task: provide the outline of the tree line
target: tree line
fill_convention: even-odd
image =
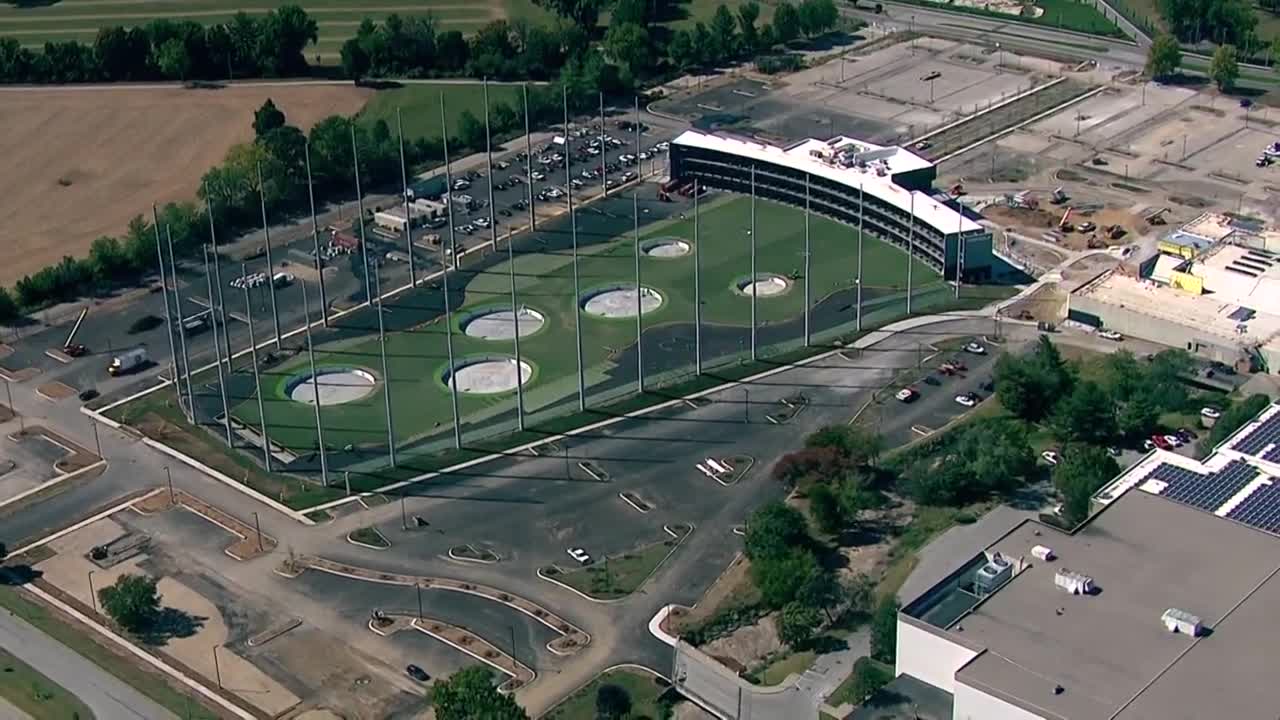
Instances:
[[[258,18],[240,11],[227,23],[204,25],[188,20],[156,19],[140,27],[103,27],[92,42],[84,43],[72,40],[46,42],[40,52],[24,47],[13,37],[0,38],[0,83],[65,83],[247,78],[307,75],[310,68],[303,54],[306,47],[317,40],[317,23],[298,5],[284,5]]]

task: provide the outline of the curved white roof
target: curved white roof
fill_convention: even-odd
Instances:
[[[784,166],[837,182],[855,190],[859,188],[915,217],[944,235],[959,231],[970,232],[984,230],[981,226],[924,192],[907,190],[893,182],[892,175],[931,167],[933,163],[898,146],[880,146],[845,136],[837,136],[827,140],[807,139],[786,148],[745,138],[687,130],[674,140],[674,144],[717,151],[760,162]]]

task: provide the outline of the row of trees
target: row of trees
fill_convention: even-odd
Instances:
[[[744,57],[770,52],[776,47],[803,37],[815,37],[835,28],[840,16],[833,0],[803,0],[798,6],[784,0],[777,5],[772,22],[757,28],[760,6],[750,0],[739,6],[736,15],[723,5],[718,6],[708,25],[700,21],[691,28],[674,31],[666,45],[666,56],[673,67],[681,71],[699,67],[716,66]]]
[[[1154,79],[1161,80],[1174,76],[1180,69],[1182,61],[1182,53],[1181,46],[1175,38],[1165,33],[1154,38],[1149,50],[1145,71]],[[1240,73],[1236,46],[1225,43],[1215,48],[1208,71],[1209,78],[1213,81],[1220,91],[1226,92],[1233,89]],[[1270,49],[1271,62],[1280,62],[1280,37],[1277,37]]]
[[[143,26],[102,28],[93,42],[61,41],[46,43],[41,53],[24,47],[14,38],[0,38],[0,83],[65,83],[167,79],[175,80],[306,75],[309,69],[303,50],[317,39],[317,23],[298,5],[284,5],[258,18],[239,12],[229,22],[204,26],[188,20],[156,19]]]

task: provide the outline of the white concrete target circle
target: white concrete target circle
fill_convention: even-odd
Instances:
[[[691,245],[684,239],[672,236],[657,238],[642,242],[641,249],[646,256],[661,259],[672,259],[687,255],[691,252]]]
[[[354,368],[322,368],[317,370],[314,376],[315,382],[311,373],[302,374],[291,378],[287,386],[287,395],[291,400],[310,405],[316,404],[317,392],[320,406],[337,405],[352,402],[363,398],[374,392],[377,386],[377,379],[371,372]]]
[[[780,275],[769,273],[758,273],[753,281],[750,277],[736,282],[735,288],[740,294],[749,297],[754,293],[757,298],[772,297],[784,294],[791,289],[792,283],[790,279]]]
[[[635,318],[637,309],[637,294],[635,286],[616,286],[609,288],[595,291],[586,295],[582,307],[583,311],[590,315],[607,318]],[[639,299],[640,314],[647,314],[661,307],[664,301],[663,296],[655,289],[641,285]]]
[[[464,360],[458,363],[452,373],[446,371],[442,380],[447,387],[456,382],[457,391],[461,393],[476,394],[495,394],[513,391],[520,385],[527,383],[533,374],[533,367],[527,362],[520,362],[518,372],[515,357],[494,356]]]
[[[511,340],[515,336],[517,315],[510,310],[499,309],[480,313],[463,322],[462,329],[467,336],[485,340]],[[545,323],[545,316],[539,311],[526,307],[521,307],[518,316],[519,337],[525,337],[538,331]]]

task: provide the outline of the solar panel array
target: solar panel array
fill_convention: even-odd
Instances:
[[[1272,484],[1260,486],[1226,516],[1229,518],[1272,533],[1280,533],[1280,484]]]
[[[1163,463],[1155,468],[1149,477],[1166,482],[1166,487],[1161,495],[1185,504],[1212,512],[1241,490],[1259,475],[1259,471],[1248,463],[1233,459],[1219,470],[1206,475],[1167,463]]]
[[[1275,413],[1264,421],[1235,443],[1233,449],[1239,452],[1255,456],[1259,456],[1267,446],[1275,444],[1280,446],[1280,413]],[[1263,459],[1274,460],[1271,456]]]

